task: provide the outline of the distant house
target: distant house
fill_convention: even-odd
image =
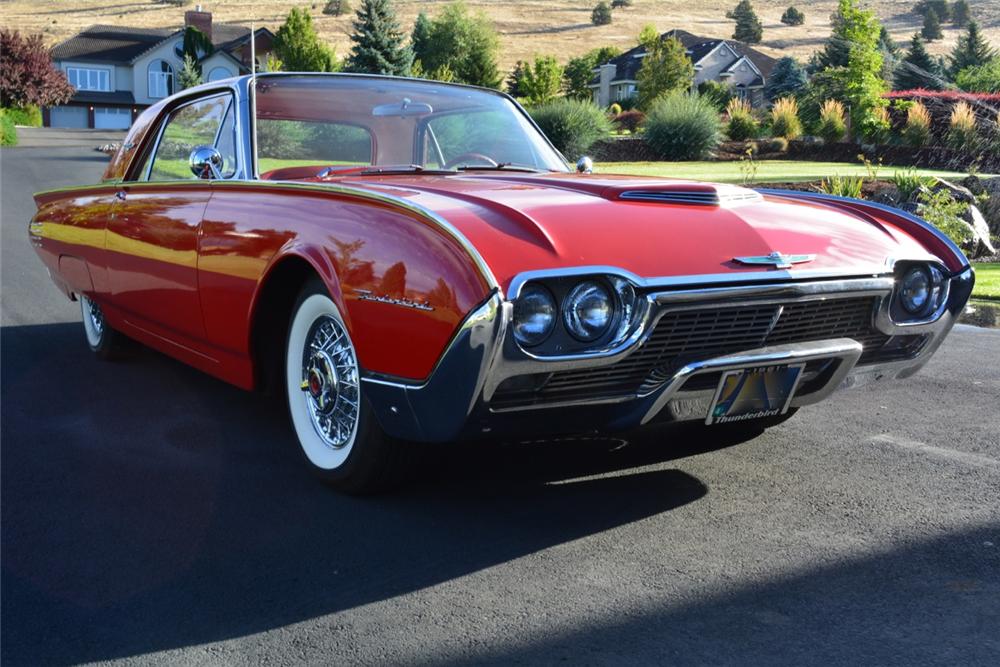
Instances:
[[[246,26],[223,24],[213,25],[212,14],[199,8],[184,13],[184,28],[149,29],[101,25],[94,25],[52,49],[51,54],[55,66],[64,71],[77,92],[67,104],[43,110],[43,125],[55,127],[127,129],[141,110],[178,90],[178,75],[183,66],[183,37],[186,26],[193,26],[205,33],[214,47],[212,53],[203,55],[199,62],[205,81],[215,81],[248,72],[250,67],[250,29]],[[273,34],[265,28],[255,30],[257,57],[270,52]]]
[[[697,36],[682,30],[672,30],[661,35],[661,39],[677,38],[686,49],[695,69],[694,86],[710,80],[724,82],[731,86],[735,94],[746,99],[754,106],[764,105],[763,88],[777,61],[741,42],[723,39],[710,39]],[[589,85],[593,92],[594,103],[602,107],[630,98],[637,93],[637,76],[647,49],[640,45],[597,67]]]

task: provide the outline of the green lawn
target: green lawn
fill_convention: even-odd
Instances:
[[[973,297],[978,298],[1000,299],[1000,263],[979,263],[973,265],[975,273],[975,284],[973,293]]]
[[[625,174],[644,176],[668,177],[742,184],[743,178],[739,161],[702,161],[698,162],[648,162],[596,163],[594,173]],[[817,162],[790,160],[762,160],[757,162],[758,167],[754,183],[769,183],[813,181],[836,174],[844,176],[849,175],[867,176],[866,168],[862,163]],[[917,174],[957,178],[965,177],[965,173],[937,170],[918,169]],[[879,171],[879,179],[888,179],[899,167],[883,166]]]

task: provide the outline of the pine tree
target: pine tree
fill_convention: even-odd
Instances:
[[[924,43],[919,33],[915,33],[911,39],[909,50],[896,67],[894,76],[893,85],[895,90],[909,90],[919,88],[924,88],[930,90],[942,90],[944,87],[937,64],[924,47]]]
[[[411,47],[416,61],[426,64],[432,41],[432,34],[433,26],[431,21],[424,12],[420,12],[415,21],[413,30],[411,34]]]
[[[804,24],[804,13],[794,6],[790,6],[782,15],[780,19],[783,24],[791,26],[796,26]]]
[[[276,33],[273,45],[278,58],[284,63],[286,71],[297,72],[330,72],[337,71],[339,65],[331,48],[320,42],[308,11],[292,8],[285,21]]]
[[[804,87],[809,82],[805,71],[794,58],[786,56],[779,59],[775,65],[765,85],[765,95],[770,101],[793,94]]]
[[[521,88],[521,83],[524,78],[525,72],[529,67],[529,64],[519,59],[516,63],[507,80],[506,89],[507,93],[513,97],[517,98],[525,96]]]
[[[390,0],[362,0],[353,24],[354,32],[350,38],[355,43],[345,65],[345,71],[350,72],[403,76],[409,76],[413,60],[413,53],[409,46],[403,46],[404,36]]]
[[[971,19],[971,10],[967,0],[956,0],[952,7],[952,22],[955,27],[965,27]]]
[[[968,23],[966,34],[960,37],[956,46],[950,56],[949,72],[953,78],[962,70],[968,67],[978,67],[992,59],[996,54],[994,50],[990,48],[980,32],[979,25],[974,19]]]
[[[750,44],[759,43],[762,38],[763,28],[762,23],[754,10],[750,0],[741,0],[733,11],[733,16],[736,22],[735,30],[733,35],[733,39]]]
[[[850,43],[845,34],[846,27],[842,12],[839,8],[838,11],[833,13],[830,18],[831,28],[831,35],[827,40],[822,51],[815,57],[814,69],[818,71],[847,66],[850,48]]]
[[[684,46],[678,39],[672,37],[657,41],[647,47],[647,52],[637,75],[637,89],[639,107],[647,110],[655,99],[666,93],[690,88],[694,75],[694,68]]]
[[[183,60],[183,65],[178,74],[178,82],[181,90],[196,86],[203,83],[201,70],[196,60],[189,54],[185,52]]]
[[[891,85],[894,78],[896,68],[900,55],[900,50],[898,46],[892,38],[884,24],[881,28],[879,38],[879,47],[882,53],[883,62],[881,72],[882,77],[887,83]]]
[[[937,12],[929,8],[925,15],[921,34],[924,39],[928,41],[939,40],[943,38],[943,34]]]

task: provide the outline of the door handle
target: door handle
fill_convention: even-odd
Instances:
[[[125,200],[127,196],[127,194],[124,190],[121,190],[117,191],[116,196],[119,200]]]

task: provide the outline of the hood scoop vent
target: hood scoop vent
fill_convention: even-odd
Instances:
[[[763,201],[761,194],[749,189],[735,186],[685,183],[650,189],[639,189],[622,191],[618,196],[619,200],[653,202],[658,203],[715,206],[732,206]]]

